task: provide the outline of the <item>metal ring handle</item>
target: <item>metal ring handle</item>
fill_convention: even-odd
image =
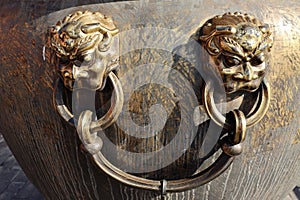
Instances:
[[[99,145],[92,146],[93,142],[99,143],[95,140],[101,137],[95,138],[96,133],[91,132],[92,117],[93,113],[88,110],[81,112],[79,119],[79,124],[84,125],[84,127],[77,126],[77,130],[80,138],[86,139],[86,141],[82,141],[84,145],[88,143],[87,149],[92,155],[97,165],[106,173],[117,180],[125,184],[135,187],[151,190],[161,191],[162,187],[162,181],[143,178],[127,173],[119,169],[110,163],[101,152]],[[213,164],[201,172],[196,174],[191,177],[183,179],[166,181],[163,186],[165,191],[170,192],[181,191],[193,188],[198,187],[209,182],[224,172],[230,165],[234,159],[233,155],[230,155],[224,151]],[[92,149],[89,148],[92,147]]]
[[[106,114],[96,121],[93,122],[91,126],[92,126],[92,131],[95,132],[108,127],[117,120],[118,117],[122,110],[123,102],[124,100],[122,87],[120,82],[116,75],[112,72],[110,72],[108,76],[110,79],[112,83],[114,90],[113,95],[111,101],[111,106]],[[64,120],[69,122],[72,125],[74,125],[74,116],[72,113],[65,104],[63,97],[63,93],[64,87],[63,83],[61,79],[58,79],[57,83],[56,83],[54,99],[54,103],[56,106],[58,112]]]
[[[270,87],[266,80],[267,79],[264,79],[261,84],[259,88],[259,95],[257,105],[253,112],[246,115],[246,121],[247,127],[250,127],[257,123],[262,119],[266,112],[267,112],[270,101]],[[208,115],[214,122],[220,126],[228,128],[231,126],[226,123],[226,118],[217,108],[213,98],[214,94],[214,90],[210,83],[209,83],[204,87],[203,94],[203,103]]]
[[[211,181],[223,173],[230,165],[234,159],[234,157],[230,156],[223,152],[214,163],[209,167],[200,173],[188,178],[177,180],[173,180],[167,181],[165,188],[165,192],[175,192],[182,191],[198,187],[207,183]],[[108,161],[106,159],[101,152],[93,155],[94,160],[101,169],[109,175],[119,181],[125,184],[135,187],[150,190],[161,191],[161,181],[148,179],[135,176],[131,174],[122,171],[114,166]]]

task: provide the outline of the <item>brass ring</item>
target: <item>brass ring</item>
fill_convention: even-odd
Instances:
[[[229,167],[232,162],[234,158],[232,155],[223,152],[213,164],[199,173],[195,174],[191,177],[177,180],[162,180],[164,181],[148,179],[136,176],[123,171],[118,168],[108,161],[102,153],[101,150],[103,142],[101,137],[97,136],[97,132],[92,132],[91,126],[93,122],[92,117],[92,112],[88,110],[81,112],[79,118],[79,122],[83,127],[78,126],[77,129],[79,137],[81,138],[84,146],[92,156],[95,163],[107,174],[111,177],[127,185],[134,187],[150,190],[169,192],[182,191],[193,188],[198,187],[209,182],[217,177],[225,171]]]
[[[243,112],[237,109],[229,112],[228,117],[226,114],[226,118],[233,119],[231,123],[231,121],[228,123],[230,123],[232,127],[231,131],[233,132],[231,140],[233,145],[241,143],[245,140],[246,132],[246,118]]]
[[[234,111],[230,111],[226,118],[235,119],[231,122],[233,122],[231,132],[232,130],[232,133],[228,133],[228,135],[224,137],[220,140],[221,148],[223,152],[230,156],[236,156],[241,154],[243,150],[242,142],[245,140],[246,132],[246,120],[245,116],[243,112],[239,110],[232,110]]]
[[[98,130],[105,129],[115,122],[117,119],[122,110],[123,102],[124,100],[122,87],[120,82],[116,75],[112,72],[110,72],[108,76],[110,79],[112,83],[114,90],[111,101],[111,106],[107,113],[99,119],[91,124],[91,128],[93,132],[100,131]],[[74,126],[74,116],[72,113],[65,104],[63,97],[63,93],[64,85],[61,79],[58,79],[56,85],[53,100],[54,98],[54,105],[56,105],[57,110],[61,117],[72,125]]]
[[[241,154],[243,150],[243,147],[241,143],[235,144],[230,144],[230,141],[228,137],[224,137],[226,138],[222,139],[221,144],[221,148],[224,153],[230,156],[236,156]]]
[[[247,114],[246,117],[246,127],[250,127],[259,122],[263,117],[267,111],[270,101],[270,87],[265,78],[263,80],[259,88],[259,95],[257,105],[253,112]],[[218,125],[226,128],[230,128],[231,126],[230,124],[226,123],[226,119],[225,117],[217,108],[213,98],[214,92],[213,88],[210,83],[207,83],[204,88],[203,95],[203,103],[209,117]]]
[[[176,180],[165,180],[163,186],[162,184],[163,182],[159,180],[153,180],[140,177],[127,173],[119,169],[110,163],[100,151],[94,155],[93,153],[93,158],[96,163],[104,172],[120,182],[130,186],[150,190],[161,191],[164,186],[164,191],[169,192],[175,192],[187,190],[195,188],[205,184],[211,181],[220,175],[230,166],[234,159],[234,157],[223,152],[214,163],[204,170],[199,173],[187,178]]]

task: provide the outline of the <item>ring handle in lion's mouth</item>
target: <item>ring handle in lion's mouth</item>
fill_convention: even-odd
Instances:
[[[109,162],[101,152],[103,142],[97,133],[113,124],[117,119],[122,109],[124,99],[121,83],[113,71],[118,66],[115,61],[118,56],[111,47],[118,30],[111,19],[99,13],[87,11],[83,12],[79,11],[66,17],[50,30],[51,46],[57,57],[57,67],[60,77],[57,83],[55,94],[55,103],[60,115],[67,121],[73,124],[75,120],[72,113],[65,104],[63,94],[64,89],[71,91],[82,88],[94,91],[105,88],[107,73],[114,89],[110,110],[101,118],[96,121],[93,112],[88,109],[82,111],[79,115],[78,121],[76,121],[78,135],[85,149],[92,155],[94,160],[101,169],[112,177],[125,184],[135,187],[151,190],[161,191],[162,194],[191,189],[209,182],[224,172],[232,162],[234,157],[242,153],[242,148],[246,135],[247,128],[254,125],[261,120],[267,111],[270,100],[270,88],[265,78],[266,62],[272,43],[270,27],[250,15],[239,13],[228,13],[211,18],[195,34],[197,40],[204,50],[205,54],[201,55],[204,62],[210,63],[204,68],[212,76],[202,89],[203,99],[203,104],[208,115],[214,122],[225,130],[218,140],[218,144],[222,152],[216,161],[210,166],[202,171],[184,179],[174,180],[153,180],[140,177],[122,171]],[[253,93],[257,94],[257,102],[250,113],[245,113],[239,109],[235,109],[223,116],[217,109],[214,100],[214,93],[219,87],[223,87],[226,95]],[[108,55],[113,55],[106,58],[102,52],[112,51]],[[220,75],[215,77],[216,71]],[[114,67],[108,63],[114,63]]]
[[[110,72],[108,76],[108,77],[112,83],[114,90],[113,95],[111,99],[111,105],[109,109],[106,114],[104,114],[101,118],[97,120],[92,122],[91,126],[91,130],[94,132],[105,129],[112,125],[117,119],[122,110],[123,102],[124,101],[123,96],[123,92],[121,84],[119,80],[116,75],[112,72]],[[54,103],[58,112],[63,119],[68,122],[72,125],[78,124],[78,120],[73,118],[75,117],[74,116],[72,112],[68,107],[67,103],[65,103],[64,96],[64,90],[65,88],[62,80],[58,79],[56,83],[54,96]]]
[[[120,81],[113,71],[119,66],[118,62],[118,40],[114,36],[119,32],[112,20],[112,19],[98,12],[81,11],[68,15],[54,26],[49,29],[50,43],[55,59],[54,64],[60,77],[57,83],[55,93],[55,102],[60,115],[67,121],[73,124],[77,122],[72,113],[70,106],[65,105],[64,99],[63,90],[68,90],[71,92],[77,90],[88,90],[92,91],[101,90],[105,88],[107,76],[109,78],[114,90],[111,100],[111,104],[109,109],[106,114],[99,119],[93,122],[92,126],[94,131],[105,129],[116,121],[122,109],[123,103],[123,91]]]

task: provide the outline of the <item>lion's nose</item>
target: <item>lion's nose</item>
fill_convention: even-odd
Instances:
[[[243,78],[248,81],[252,80],[253,78],[253,72],[254,74],[251,64],[248,62],[246,62],[243,66],[243,71],[242,75],[243,73]]]
[[[73,76],[75,80],[81,78],[88,78],[89,75],[88,72],[84,70],[80,70],[80,68],[75,65],[73,65]]]

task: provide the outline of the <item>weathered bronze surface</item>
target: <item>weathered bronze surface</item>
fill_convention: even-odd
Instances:
[[[0,130],[26,174],[47,199],[160,199],[162,191],[170,199],[283,199],[299,181],[299,147],[299,55],[299,20],[300,6],[298,1],[222,1],[136,2],[123,2],[103,4],[93,0],[83,1],[14,1],[2,0],[1,4],[0,49],[0,111]],[[118,120],[104,131],[105,140],[101,151],[107,160],[119,169],[131,173],[128,163],[137,172],[170,159],[177,159],[172,163],[159,170],[133,174],[149,180],[178,180],[192,177],[194,173],[201,171],[216,161],[219,151],[213,155],[204,150],[219,141],[213,139],[219,132],[218,127],[198,104],[203,104],[201,91],[207,79],[199,75],[199,68],[206,63],[201,57],[207,58],[207,51],[197,50],[193,35],[210,17],[227,12],[243,11],[251,14],[271,26],[274,37],[274,44],[265,71],[272,94],[269,107],[263,119],[254,126],[248,127],[243,146],[243,153],[236,157],[232,165],[217,178],[206,184],[190,190],[175,192],[166,192],[166,183],[162,181],[161,192],[140,189],[123,184],[109,176],[94,163],[89,153],[80,148],[82,143],[76,129],[54,112],[52,97],[58,76],[48,48],[43,46],[48,42],[45,36],[49,27],[65,16],[80,10],[89,10],[111,16],[119,30],[120,67],[115,73],[119,79],[124,93],[124,112],[120,113]],[[228,103],[223,110],[218,93],[218,88],[214,88],[213,99],[221,115],[237,108],[244,113],[251,113],[253,99],[259,101],[265,88],[260,86],[255,92],[246,92],[242,95],[228,94]],[[96,92],[96,104],[98,119],[110,110],[113,86],[109,77],[103,90]],[[160,150],[168,143],[171,151],[163,152],[162,157],[132,158],[121,153],[124,151],[146,155]],[[225,144],[222,148],[230,154],[239,152],[239,146]],[[70,90],[62,90],[65,105],[70,105],[68,97]],[[132,85],[138,84],[142,81],[148,83],[137,88],[131,88]],[[151,125],[152,120],[161,121],[162,126]],[[189,128],[187,132],[179,133],[181,125]],[[109,141],[116,146],[115,150],[107,147]],[[244,137],[239,133],[234,140],[239,141]],[[177,158],[177,149],[181,149],[183,154]],[[130,133],[124,126],[133,125]],[[153,134],[147,129],[160,130]],[[129,112],[132,121],[126,120]],[[77,6],[90,3],[99,3],[91,5]],[[194,131],[193,127],[199,126],[199,130]],[[156,82],[162,78],[167,81]],[[71,107],[67,110],[74,112]],[[62,81],[60,86],[65,87]]]

